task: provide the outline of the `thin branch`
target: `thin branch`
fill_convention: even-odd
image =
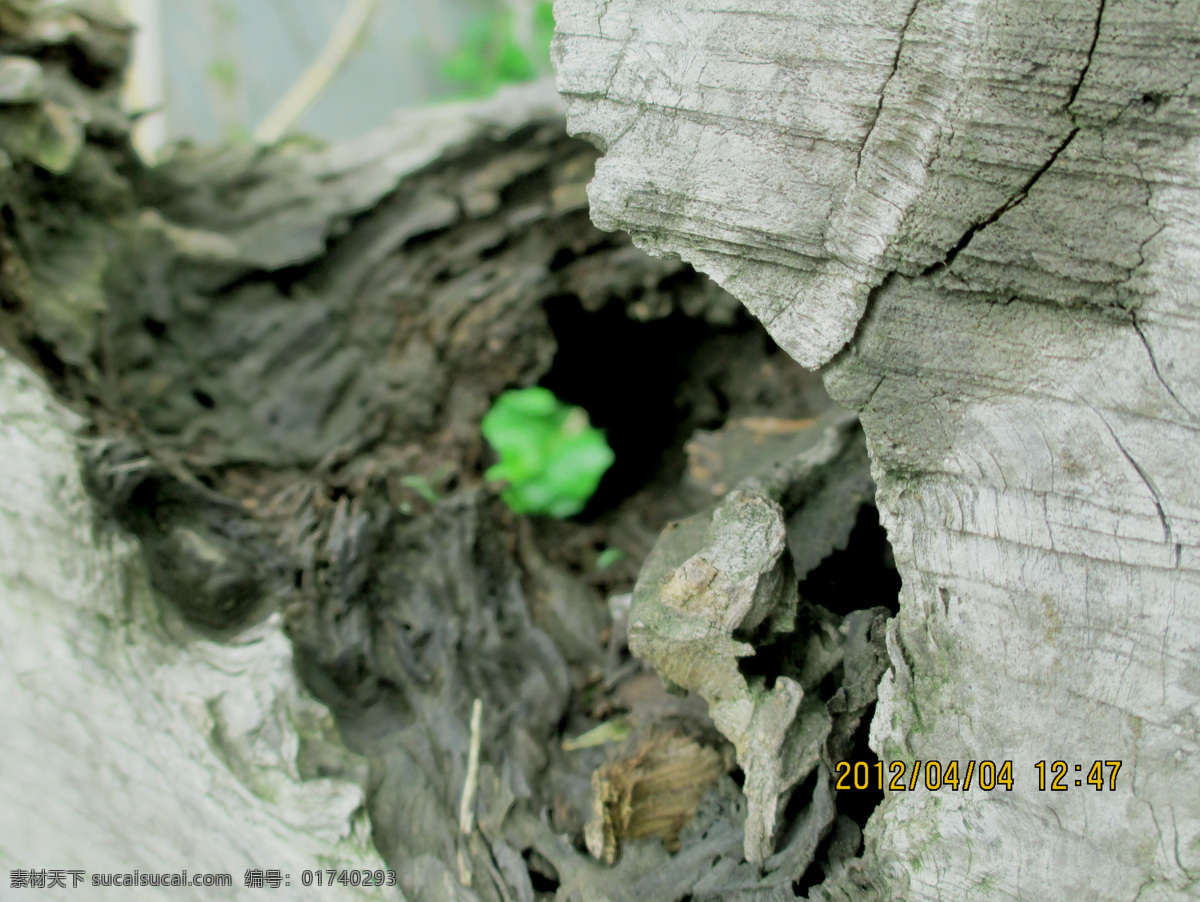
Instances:
[[[127,74],[123,93],[127,110],[137,116],[133,131],[133,144],[143,159],[152,162],[167,139],[167,118],[165,112],[165,76],[163,50],[163,33],[159,0],[129,0],[127,10],[137,29],[134,39],[132,62]]]
[[[266,144],[274,143],[298,121],[316,100],[347,61],[371,17],[381,0],[349,0],[327,41],[314,61],[258,126],[253,135],[255,142]]]

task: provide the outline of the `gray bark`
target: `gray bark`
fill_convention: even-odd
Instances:
[[[1065,2],[1051,6],[1010,0],[758,4],[753,7],[637,0],[559,0],[555,55],[570,128],[605,151],[589,191],[595,223],[629,231],[639,247],[691,261],[744,302],[795,360],[821,369],[833,397],[861,412],[882,512],[904,582],[901,612],[890,633],[891,669],[882,683],[871,745],[886,762],[1013,761],[1013,790],[890,792],[867,828],[867,851],[859,869],[814,890],[811,898],[1183,900],[1200,893],[1200,491],[1198,480],[1200,242],[1194,216],[1199,201],[1197,3]],[[1067,792],[1039,792],[1034,762],[1068,762]],[[1074,786],[1096,760],[1122,762],[1113,790]]]
[[[4,637],[0,662],[0,758],[0,864],[7,894],[21,891],[9,882],[15,870],[78,869],[86,881],[104,874],[230,874],[232,888],[130,886],[74,889],[70,874],[64,887],[26,890],[47,898],[162,899],[258,898],[264,891],[242,885],[246,869],[277,868],[287,876],[289,899],[402,899],[396,889],[371,893],[345,886],[302,887],[301,871],[323,867],[382,869],[363,814],[363,763],[342,747],[326,710],[295,685],[291,649],[275,616],[230,642],[216,643],[193,634],[154,599],[136,545],[95,520],[80,479],[75,437],[81,421],[52,398],[46,386],[10,356],[0,351],[0,459],[5,460],[5,478],[0,481],[0,631]],[[321,775],[305,763],[321,761]]]
[[[104,278],[132,210],[125,118],[117,109],[116,96],[129,31],[109,3],[0,2],[0,201],[5,219],[0,234],[0,470],[0,849],[5,897],[27,891],[50,898],[162,899],[252,898],[264,892],[243,885],[246,869],[279,869],[289,898],[402,899],[395,889],[369,894],[351,886],[302,886],[302,870],[316,867],[381,868],[364,815],[365,762],[344,749],[328,712],[298,686],[278,613],[219,643],[199,633],[154,595],[140,548],[97,512],[82,483],[77,438],[91,423],[78,388],[96,373],[90,354],[106,302]],[[177,875],[230,875],[231,886],[142,886],[140,876]],[[24,363],[39,362],[77,406],[70,411]],[[136,874],[133,884],[93,890],[92,877]],[[122,478],[135,480],[149,460],[127,463]]]

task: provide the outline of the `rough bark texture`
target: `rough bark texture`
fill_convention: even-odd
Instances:
[[[570,127],[605,151],[589,191],[596,223],[629,231],[641,248],[690,260],[741,299],[797,361],[822,369],[833,397],[860,411],[872,456],[881,510],[904,582],[901,613],[890,636],[892,662],[873,727],[873,747],[887,762],[1012,760],[1014,789],[890,793],[868,828],[862,867],[813,891],[811,898],[1184,900],[1200,894],[1200,541],[1198,320],[1200,169],[1197,165],[1200,52],[1197,2],[963,0],[840,3],[791,0],[748,6],[630,0],[558,0],[556,62]],[[1074,786],[1097,759],[1121,761],[1114,791]],[[1068,792],[1039,792],[1033,764],[1066,760]]]
[[[85,411],[96,394],[94,351],[107,298],[103,280],[134,205],[129,182],[128,122],[115,105],[129,29],[109,3],[0,2],[0,340],[8,350],[0,351],[0,602],[0,859],[6,895],[21,893],[20,871],[32,872],[29,892],[62,899],[84,892],[111,899],[248,898],[262,893],[243,884],[245,870],[279,868],[292,897],[364,898],[358,888],[301,886],[301,870],[321,866],[381,868],[363,813],[366,762],[345,751],[327,711],[298,687],[278,614],[224,644],[207,640],[156,600],[140,550],[96,512],[84,489],[75,437],[93,424],[55,401],[48,386],[7,351],[17,351]],[[52,872],[71,869],[93,875],[229,874],[232,888],[128,886],[74,889],[70,873],[57,885]],[[125,461],[124,479],[134,478],[142,464]],[[394,890],[375,894],[377,898],[400,898]]]
[[[258,898],[262,892],[242,885],[246,869],[278,868],[287,876],[291,898],[400,899],[395,889],[371,894],[344,886],[304,888],[300,872],[319,867],[381,868],[362,810],[366,762],[343,749],[328,712],[296,687],[290,648],[275,618],[223,645],[199,638],[155,602],[137,547],[94,518],[80,479],[74,431],[81,425],[22,364],[0,351],[0,457],[7,463],[0,487],[0,598],[0,702],[3,779],[0,783],[0,858],[6,893],[19,894],[10,872],[80,869],[88,881],[96,874],[228,874],[233,888],[73,887],[70,874],[61,888],[25,890],[58,899],[86,893],[107,899],[163,899]]]

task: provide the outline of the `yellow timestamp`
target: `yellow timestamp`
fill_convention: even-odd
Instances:
[[[968,791],[974,787],[984,791],[1003,790],[1014,791],[1013,761],[974,760],[945,762],[918,759],[912,762],[896,761],[890,762],[842,761],[835,763],[836,789],[845,791],[886,790],[893,792],[936,791]],[[1117,775],[1122,763],[1118,760],[1093,761],[1090,765],[1077,764],[1073,766],[1062,760],[1050,762],[1043,760],[1032,765],[1037,772],[1039,791],[1067,791],[1072,787],[1092,786],[1098,791],[1106,789],[1115,791]]]
[[[893,792],[908,792],[920,790],[939,791],[947,789],[968,791],[974,786],[987,792],[1001,787],[1011,792],[1013,788],[1013,767],[1011,761],[994,762],[990,760],[958,762],[925,761],[918,759],[911,763],[900,761],[889,762],[841,761],[836,763],[837,790],[887,789]]]
[[[1039,791],[1065,792],[1073,787],[1093,786],[1096,791],[1110,790],[1115,792],[1117,776],[1122,762],[1118,760],[1093,761],[1088,769],[1086,779],[1083,775],[1084,764],[1074,764],[1073,768],[1064,760],[1053,761],[1049,765],[1043,760],[1035,763],[1034,767],[1038,771]],[[1105,778],[1105,768],[1108,772],[1107,782]],[[1051,778],[1047,786],[1047,773]]]

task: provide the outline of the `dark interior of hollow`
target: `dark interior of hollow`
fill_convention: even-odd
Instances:
[[[883,799],[883,789],[873,786],[864,790],[843,790],[837,792],[835,804],[838,814],[849,817],[861,830]],[[812,862],[801,877],[792,883],[792,890],[798,899],[806,899],[810,889],[822,883],[830,874],[826,872],[825,864],[836,832],[831,830],[818,846]],[[867,743],[869,727],[875,712],[875,703],[867,708],[860,725],[854,736],[854,745],[848,757],[849,762],[866,762],[872,781],[876,778],[876,763],[878,759]],[[840,775],[833,774],[835,784]],[[890,776],[885,771],[884,780]]]
[[[875,702],[866,709],[859,728],[854,735],[855,742],[848,759],[850,763],[865,762],[868,766],[872,784],[870,788],[839,791],[837,798],[837,808],[839,813],[848,816],[861,828],[865,827],[867,820],[884,798],[884,790],[875,784],[878,778],[878,773],[875,766],[879,759],[868,744],[869,726],[875,712]],[[891,776],[885,772],[883,777],[886,781]]]
[[[800,597],[808,602],[821,605],[842,616],[855,609],[880,605],[898,614],[901,580],[894,563],[884,527],[880,524],[878,510],[874,505],[863,505],[859,510],[856,521],[845,548],[836,551],[827,557],[800,582]]]
[[[539,383],[569,403],[586,409],[594,426],[603,430],[616,458],[580,517],[585,522],[612,508],[651,481],[672,449],[682,449],[678,433],[689,412],[676,403],[681,383],[687,378],[688,365],[705,337],[712,334],[713,326],[678,312],[648,323],[630,319],[620,301],[611,302],[597,312],[588,312],[574,295],[548,300],[544,308],[559,346],[551,367]]]
[[[547,315],[559,347],[550,370],[540,382],[564,400],[587,409],[594,425],[604,430],[617,459],[579,519],[592,519],[647,485],[675,453],[682,469],[682,430],[699,425],[688,421],[690,412],[678,403],[682,381],[689,378],[690,363],[706,336],[713,335],[713,327],[679,313],[649,323],[629,319],[622,304],[614,301],[595,313],[586,311],[575,296],[563,296],[546,303]],[[876,507],[863,504],[845,547],[832,553],[800,582],[800,598],[843,616],[855,609],[879,605],[898,612],[901,581]],[[745,675],[762,675],[770,685],[794,650],[789,640],[763,648],[740,664]],[[862,828],[884,797],[879,788],[837,792],[836,809]],[[856,731],[850,760],[873,764],[878,760],[866,742],[875,705],[871,705]],[[825,878],[822,866],[832,833],[804,875],[793,886],[804,893]],[[792,802],[801,809],[812,796],[811,784],[799,788]],[[748,319],[732,329],[762,328]],[[799,809],[784,819],[784,830],[800,815]],[[702,423],[701,428],[715,428],[721,423]],[[831,693],[837,686],[821,687]]]
[[[901,581],[894,564],[884,528],[880,524],[877,509],[871,505],[863,505],[845,548],[834,552],[800,582],[799,593],[803,601],[825,607],[843,616],[858,608],[881,606],[898,613]],[[761,677],[768,688],[772,686],[777,675],[791,664],[797,649],[790,637],[779,642],[758,648],[755,655],[739,660],[739,670],[748,677]],[[837,790],[835,805],[839,814],[847,816],[862,829],[885,795],[880,788]],[[850,762],[865,762],[874,777],[877,757],[868,744],[869,727],[876,707],[872,704],[867,710],[854,733],[853,746],[846,759]],[[832,836],[832,832],[819,848],[812,864],[793,887],[799,897],[804,898],[807,890],[823,881],[826,876],[822,867]],[[798,789],[784,817],[784,829],[791,825],[800,812],[796,807],[797,800],[803,802],[811,793],[811,787],[806,794]],[[822,698],[828,701],[840,683],[839,669],[819,687]]]
[[[824,607],[841,617],[857,609],[881,606],[898,613],[901,581],[893,561],[885,530],[880,523],[877,508],[868,504],[861,507],[845,547],[830,554],[799,583],[799,596],[803,602]],[[755,655],[739,659],[739,671],[747,677],[761,677],[767,689],[773,688],[775,677],[792,664],[798,667],[802,662],[790,660],[797,652],[796,644],[790,636],[784,636],[780,641],[757,647]],[[822,697],[826,700],[838,687],[828,680],[822,687]],[[803,630],[803,608],[796,627]]]

